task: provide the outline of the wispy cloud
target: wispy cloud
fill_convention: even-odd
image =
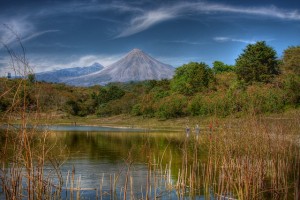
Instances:
[[[236,38],[224,37],[216,37],[212,39],[218,42],[239,42],[249,44],[253,44],[257,42],[257,40],[249,40]]]
[[[147,12],[140,16],[133,18],[130,22],[129,27],[123,30],[120,34],[115,37],[118,38],[129,36],[140,32],[145,30],[154,25],[161,22],[174,18],[176,15],[170,12],[165,12],[165,10],[154,10],[156,11],[151,11]]]
[[[163,41],[161,42],[170,43],[176,43],[180,44],[195,45],[203,45],[207,43],[203,42],[191,41],[185,40],[172,40],[168,41]]]
[[[245,39],[230,37],[214,37],[213,40],[219,42],[238,42],[248,44],[253,44],[257,42],[258,41],[267,41],[269,42],[275,40],[273,39]]]
[[[164,21],[189,15],[197,14],[201,14],[212,15],[220,13],[235,14],[239,14],[239,18],[243,15],[261,16],[286,20],[300,20],[300,14],[298,10],[291,10],[281,9],[274,6],[262,7],[241,7],[229,5],[213,3],[203,2],[184,2],[176,5],[164,7],[160,7],[154,10],[144,12],[132,18],[123,30],[115,38],[125,37],[141,32],[155,25]]]
[[[104,20],[116,23],[120,22],[115,19],[110,19],[110,18],[101,16],[101,14],[107,11],[111,11],[118,14],[122,13],[137,14],[144,12],[144,10],[138,7],[132,6],[130,4],[119,2],[120,3],[115,2],[104,4],[100,2],[87,2],[81,3],[76,2],[72,3],[55,3],[51,6],[35,8],[29,12],[25,10],[17,16],[11,16],[10,13],[3,13],[0,16],[0,26],[4,24],[10,28],[1,27],[0,30],[0,42],[7,44],[10,44],[16,40],[16,34],[21,38],[23,42],[28,41],[35,38],[45,34],[57,32],[60,30],[38,30],[38,25],[34,22],[38,21],[36,19],[42,20],[42,19],[54,16],[65,15],[93,13],[99,13],[98,19]],[[85,17],[89,16],[83,15]]]
[[[50,58],[41,57],[31,58],[30,62],[33,67],[35,72],[50,71],[48,70],[60,69],[76,67],[82,67],[89,66],[96,62],[106,67],[107,66],[120,59],[123,56],[120,54],[107,55],[105,54],[101,54],[99,55],[88,55],[80,56],[79,58],[75,59],[73,57],[68,60],[62,61],[61,58],[56,58],[58,59],[53,58],[49,59]]]
[[[16,40],[16,36],[20,37],[21,39],[24,35],[26,37],[33,32],[34,28],[33,24],[29,22],[26,18],[13,18],[11,19],[0,19],[1,22],[5,22],[6,23],[1,23],[0,34],[0,42],[4,44],[10,44]]]
[[[44,30],[46,31],[42,31],[31,34],[21,40],[24,42],[35,38],[48,33],[59,32],[59,30]]]
[[[190,57],[184,56],[169,57],[155,56],[157,57],[155,58],[164,63],[169,64],[175,68],[181,66],[190,62],[203,62],[210,63],[211,61],[204,58],[198,57],[200,56],[188,56]]]
[[[49,10],[49,7],[41,9],[37,12],[37,15],[42,16],[57,15],[64,14],[68,14],[89,13],[100,13],[104,11],[112,11],[118,13],[141,13],[145,11],[143,9],[138,7],[132,6],[128,4],[120,2],[114,2],[106,4],[99,2],[75,2],[71,3],[67,2],[69,3],[60,3],[54,4]]]
[[[108,20],[116,22],[116,19],[121,21],[124,25],[115,37],[116,38],[128,37],[128,36],[133,35],[146,30],[162,22],[174,19],[188,16],[191,17],[197,17],[201,14],[208,15],[227,14],[236,15],[239,17],[245,16],[264,17],[286,20],[295,20],[300,21],[300,14],[298,9],[283,9],[275,6],[253,7],[244,7],[218,3],[214,3],[202,1],[196,2],[182,2],[171,5],[160,5],[155,8],[150,9],[144,3],[138,4],[131,4],[127,2],[114,1],[110,3],[102,3],[98,1],[93,2],[89,1],[90,2],[55,3],[50,7],[38,8],[40,9],[33,12],[27,13],[27,18],[36,18],[53,16],[57,16],[63,14],[67,14],[69,15],[74,14],[99,13],[100,16],[108,11],[112,12],[115,14],[120,14],[127,13],[126,17],[120,20],[119,18],[114,19],[109,17],[104,18],[104,20]],[[14,24],[15,30],[28,37],[27,32],[32,33],[31,29],[35,28],[33,23],[30,23],[30,20],[18,19],[20,20],[12,20],[7,24]],[[12,40],[10,35],[5,33],[3,37],[0,30],[0,39],[4,39],[8,41]]]
[[[33,23],[32,23],[26,18],[12,18],[3,20],[5,19],[0,20],[1,21],[5,21],[6,23],[1,24],[0,33],[0,43],[8,45],[12,45],[16,42],[16,38],[19,37],[23,43],[24,42],[25,42],[46,34],[50,33],[59,32],[59,30],[47,30],[35,32],[36,28]]]

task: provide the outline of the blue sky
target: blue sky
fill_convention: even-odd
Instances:
[[[91,0],[79,1],[74,0],[70,1],[40,0],[0,0],[0,41],[13,49],[19,48],[14,36],[7,26],[14,30],[21,38],[26,49],[26,54],[30,64],[36,72],[55,69],[89,65],[96,61],[105,66],[117,60],[134,48],[139,48],[161,61],[176,67],[191,61],[204,62],[211,66],[216,59],[227,64],[234,64],[237,57],[248,44],[263,40],[277,51],[279,58],[282,54],[283,50],[292,45],[300,45],[300,0],[254,0],[250,1],[230,0],[209,1],[149,0],[119,1]],[[8,55],[1,45],[0,50],[0,73],[9,72]]]

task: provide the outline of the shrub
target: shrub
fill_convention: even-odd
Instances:
[[[193,95],[196,93],[206,90],[210,85],[210,83],[215,81],[212,71],[206,64],[202,62],[200,63],[194,62],[190,62],[192,63],[186,64],[176,69],[174,78],[172,79],[171,84],[171,89],[174,91],[184,95]]]
[[[180,117],[186,115],[187,99],[185,96],[181,95],[173,95],[162,99],[158,102],[157,107],[158,107],[156,113],[155,113],[158,118],[165,119]]]

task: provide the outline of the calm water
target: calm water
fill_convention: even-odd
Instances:
[[[60,169],[66,182],[68,173],[72,173],[75,168],[75,180],[80,180],[79,188],[84,188],[80,192],[81,199],[96,199],[96,190],[84,190],[87,188],[99,188],[102,183],[103,192],[110,193],[112,179],[118,177],[114,199],[120,199],[126,182],[126,173],[130,166],[130,175],[132,178],[132,190],[136,198],[145,197],[147,182],[148,171],[149,151],[151,151],[151,156],[150,160],[152,163],[162,161],[163,168],[171,163],[168,162],[172,160],[171,165],[167,171],[171,175],[169,180],[174,186],[176,183],[178,171],[181,164],[181,148],[185,134],[182,132],[151,132],[140,129],[133,129],[86,126],[51,126],[47,127],[38,127],[43,129],[46,128],[53,131],[52,132],[48,143],[57,143],[53,153],[62,164]],[[165,179],[161,179],[161,172],[165,173],[166,169],[160,169],[155,172],[157,178],[157,194],[161,193],[163,199],[177,199],[176,190],[166,191],[164,187]],[[70,199],[70,193],[68,192],[62,192],[62,199]],[[111,199],[110,195],[104,196],[103,199]],[[154,188],[152,188],[152,198],[154,193]],[[67,186],[64,182],[66,187],[70,187],[70,181]],[[202,199],[200,196],[195,198]],[[75,186],[79,185],[76,182]]]
[[[80,186],[83,188],[92,188],[99,187],[103,176],[103,190],[109,191],[111,187],[111,178],[119,176],[116,191],[116,196],[120,198],[120,194],[126,182],[126,173],[128,168],[128,164],[131,160],[133,163],[129,170],[133,181],[133,189],[136,196],[145,195],[146,189],[146,183],[148,171],[147,161],[148,161],[147,155],[149,148],[158,155],[161,155],[166,148],[172,149],[172,157],[180,156],[180,151],[175,146],[170,144],[173,140],[179,137],[180,133],[146,132],[141,130],[129,129],[116,129],[104,128],[104,131],[94,127],[88,130],[82,130],[89,127],[68,127],[74,129],[68,131],[56,131],[54,139],[59,139],[61,146],[65,145],[68,155],[67,159],[62,167],[63,174],[65,175],[72,170],[74,165],[76,178],[81,178],[81,182]],[[95,195],[95,191],[82,191],[81,195],[92,199]],[[175,199],[176,194],[174,191],[164,195]],[[173,165],[174,169],[178,163],[174,161]],[[65,130],[67,127],[61,127]]]

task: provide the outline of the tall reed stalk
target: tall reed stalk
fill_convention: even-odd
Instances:
[[[188,190],[190,196],[199,195],[203,189],[207,199],[213,197],[220,198],[245,199],[297,199],[299,195],[299,165],[300,161],[299,148],[299,132],[297,135],[291,134],[300,128],[294,121],[288,124],[280,120],[270,123],[263,119],[256,117],[251,118],[239,121],[238,126],[227,128],[228,126],[220,127],[211,132],[209,127],[206,132],[202,134],[200,142],[196,139],[186,139],[182,147],[182,166],[178,174],[177,189],[179,191],[180,197],[184,196],[184,192]],[[207,152],[206,158],[200,159],[199,155],[200,149],[205,149]]]
[[[49,131],[40,131],[37,127],[39,116],[38,87],[34,80],[29,80],[29,76],[32,72],[27,61],[25,49],[19,37],[13,31],[10,27],[5,26],[14,33],[19,44],[20,48],[20,53],[18,53],[7,46],[3,44],[10,56],[11,68],[19,78],[14,80],[7,80],[6,87],[0,97],[7,97],[11,99],[11,104],[9,108],[5,113],[1,115],[1,132],[4,138],[4,145],[0,147],[0,160],[1,164],[0,175],[0,186],[6,199],[47,199],[53,197],[53,191],[59,190],[62,182],[59,167],[59,159],[52,159],[49,154],[54,148],[54,144],[48,144],[47,142],[49,135]],[[53,160],[53,171],[45,170],[45,164]],[[32,122],[29,126],[29,120]],[[57,186],[55,182],[59,183]]]

